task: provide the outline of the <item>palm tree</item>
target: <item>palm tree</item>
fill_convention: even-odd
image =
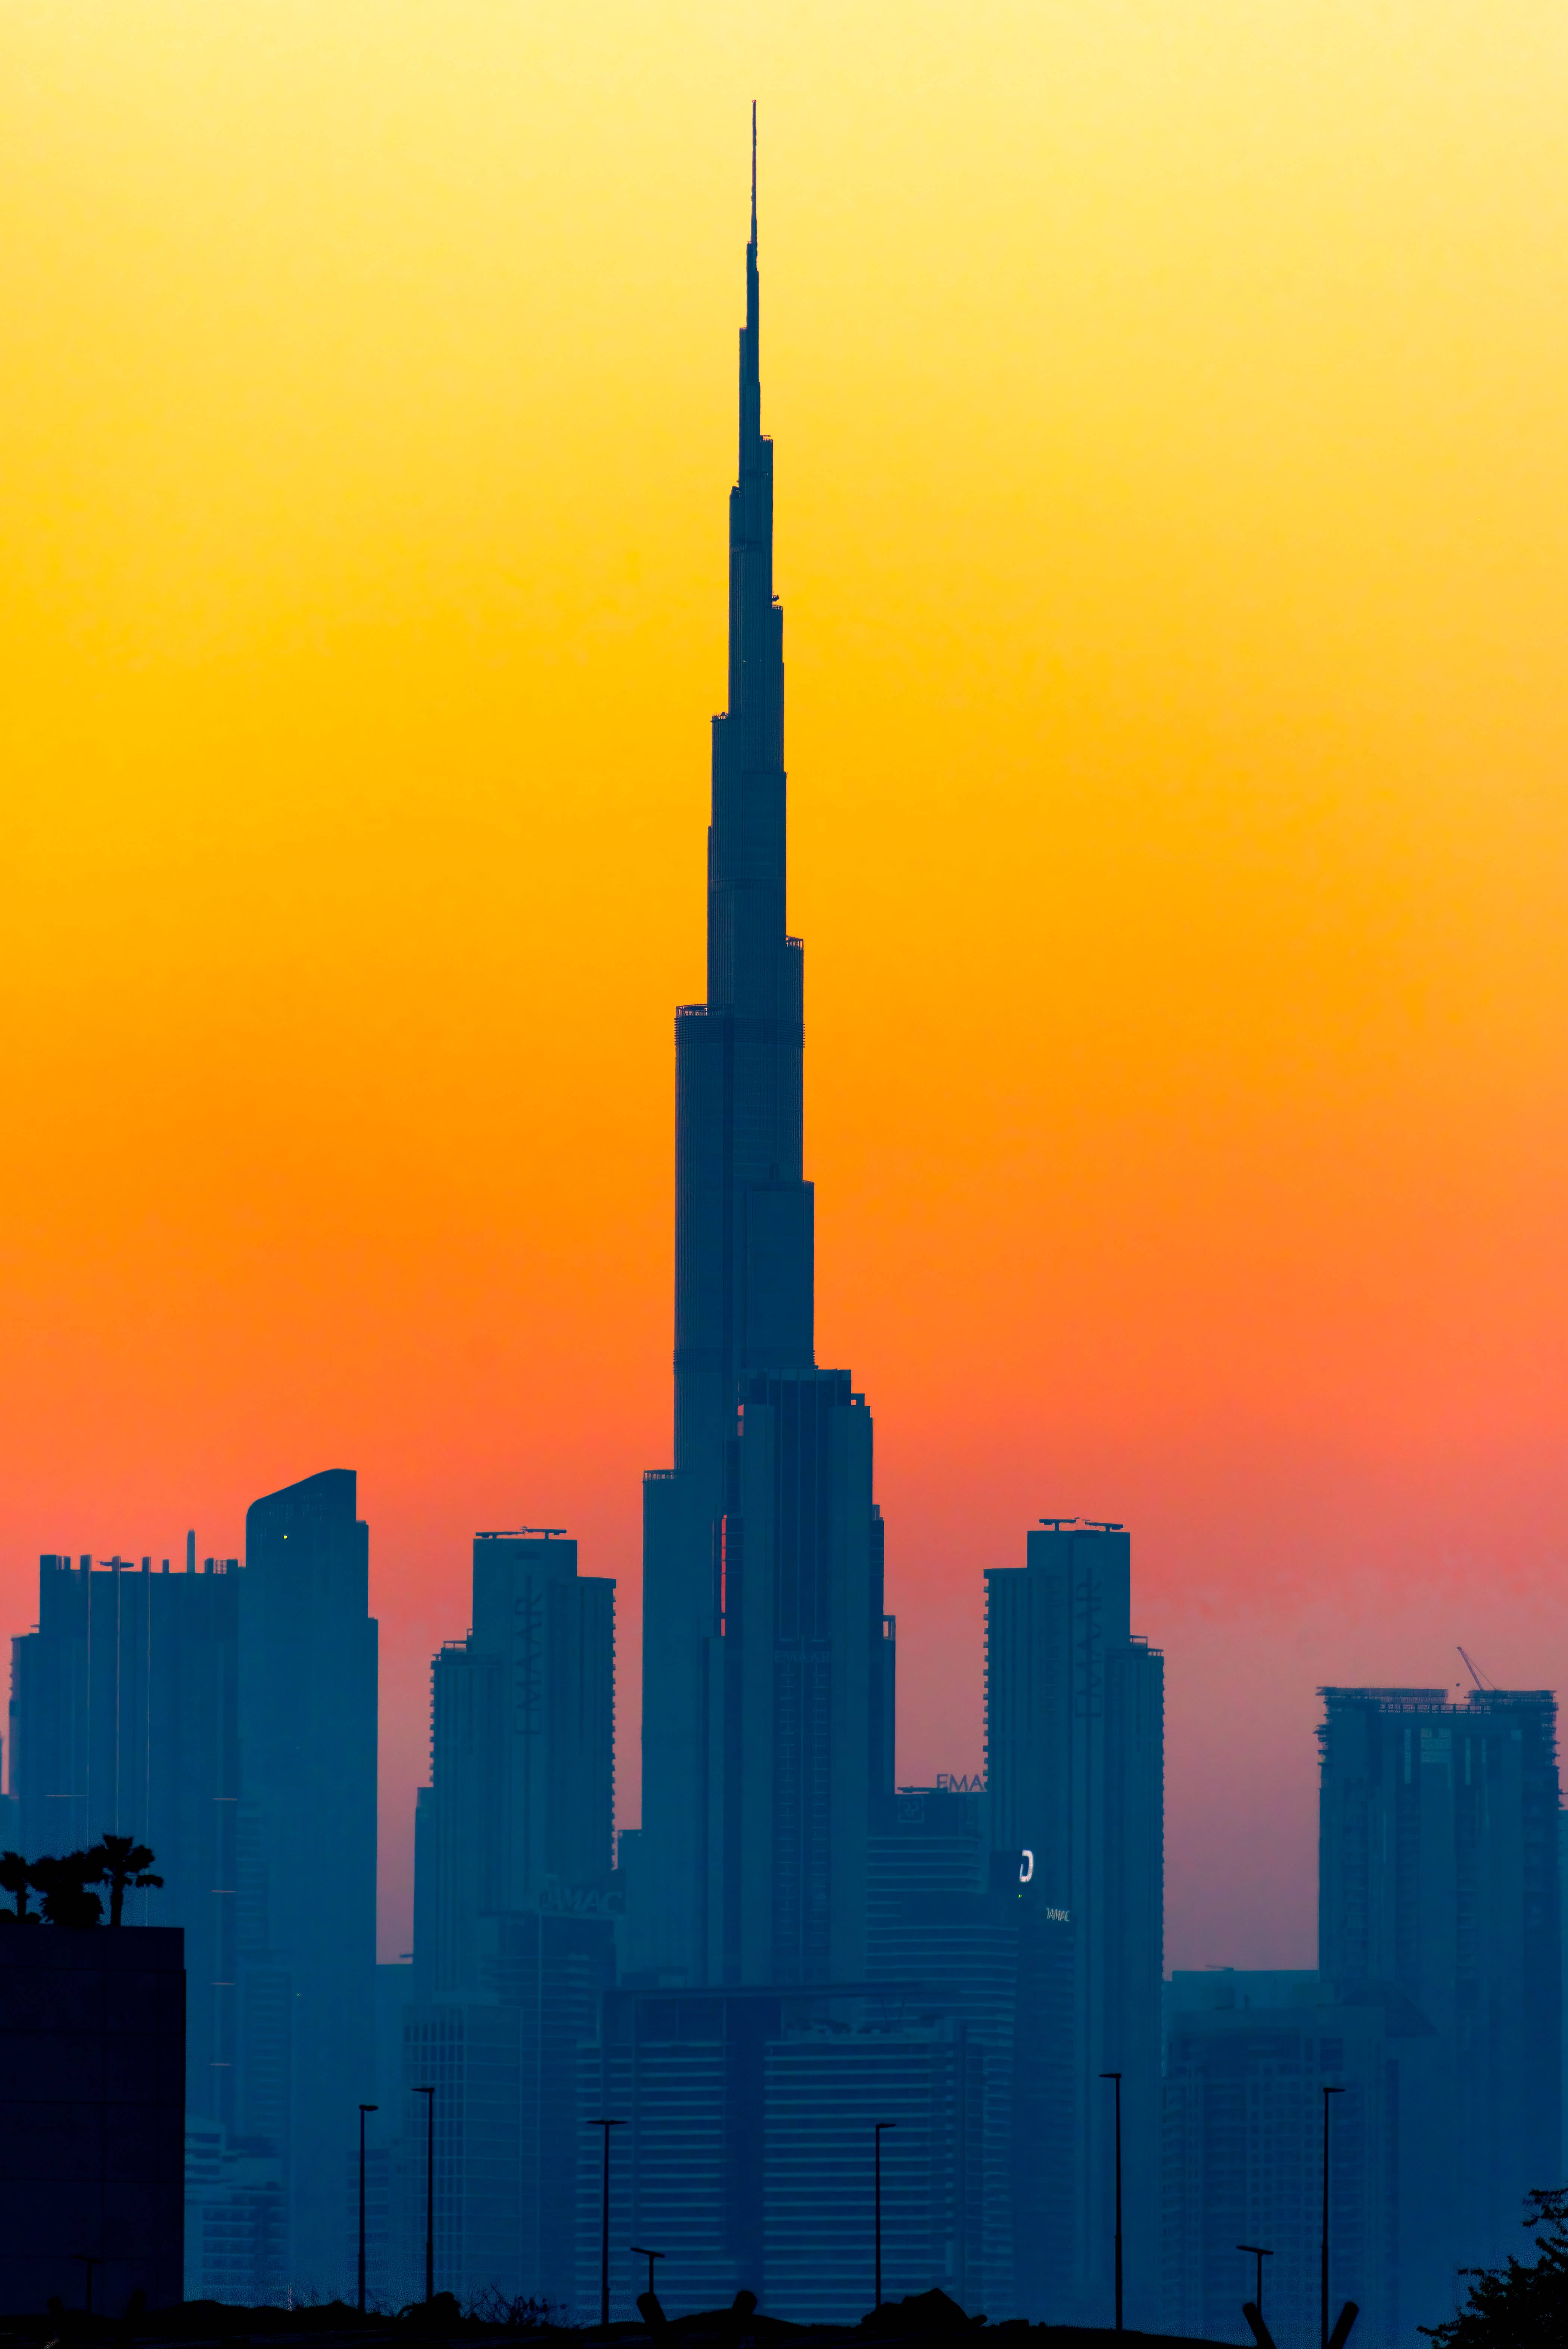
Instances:
[[[124,1895],[128,1889],[163,1888],[163,1878],[149,1871],[155,1856],[152,1850],[128,1836],[107,1834],[84,1856],[84,1881],[108,1884],[110,1894],[110,1926],[121,1926]]]
[[[34,1889],[28,1863],[17,1853],[8,1850],[0,1855],[0,1889],[15,1897],[15,1909],[0,1912],[5,1921],[34,1924],[38,1922],[37,1916],[27,1909],[28,1891]]]
[[[95,1927],[102,1920],[102,1903],[98,1894],[86,1889],[92,1871],[88,1855],[79,1851],[57,1858],[46,1856],[33,1863],[28,1872],[32,1886],[43,1894],[43,1919],[51,1925],[81,1930]]]

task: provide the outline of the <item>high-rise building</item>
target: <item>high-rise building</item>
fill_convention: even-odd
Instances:
[[[1476,1690],[1460,1704],[1441,1689],[1326,1689],[1321,1736],[1319,1970],[1341,1984],[1391,1983],[1432,2027],[1438,2055],[1420,2091],[1406,2095],[1401,2137],[1400,2306],[1414,2323],[1435,2323],[1450,2314],[1462,2291],[1456,2271],[1500,2263],[1521,2245],[1520,2225],[1530,2189],[1556,2181],[1560,2144],[1562,1970],[1554,1697],[1550,1692]]]
[[[472,1627],[464,1640],[447,1642],[433,1661],[430,1814],[417,1857],[420,1884],[416,1964],[431,1968],[421,1995],[449,1996],[480,1989],[482,1919],[534,1906],[547,1886],[605,1889],[611,1869],[614,1794],[614,1580],[579,1575],[576,1542],[553,1530],[477,1534],[473,1544]],[[433,1951],[418,1947],[426,1922],[435,1937]]]
[[[892,1782],[892,1624],[883,1617],[882,1526],[872,1500],[871,1417],[848,1372],[815,1367],[813,1193],[802,1172],[803,951],[787,931],[782,610],[773,591],[773,450],[760,426],[758,274],[754,173],[745,324],[740,335],[738,481],[730,497],[728,709],[715,719],[707,866],[707,999],[676,1013],[676,1185],[674,1466],[645,1480],[643,1836],[632,1943],[637,1970],[676,1982],[728,1984],[841,1979],[862,1967],[866,1822],[871,1791]]]
[[[982,2230],[983,2060],[965,2026],[939,2002],[901,1995],[738,1989],[671,1992],[622,1986],[603,2000],[600,2038],[580,2049],[576,2318],[593,2321],[600,2272],[603,2141],[593,2122],[619,2121],[611,2148],[611,2318],[631,2316],[646,2274],[629,2247],[640,2241],[664,2251],[657,2289],[667,2308],[723,2306],[742,2288],[757,2292],[765,2311],[807,2319],[851,2322],[873,2304],[876,2121],[892,2122],[883,2139],[883,2296],[942,2288],[963,2305],[973,2305]]]
[[[614,1580],[579,1575],[577,1544],[554,1528],[475,1536],[470,1632],[443,1646],[432,1663],[431,1785],[421,1791],[416,1816],[415,1949],[396,2105],[403,2118],[404,2153],[393,2165],[393,2191],[422,2209],[425,2108],[418,2086],[434,2086],[439,2178],[436,2256],[440,2289],[569,2302],[573,2291],[576,2049],[596,2029],[599,1996],[614,1981],[616,1922],[612,1872],[614,1652]]]
[[[284,2164],[290,2281],[296,2291],[346,2291],[340,2209],[345,2162],[357,2143],[358,2102],[374,2100],[377,1628],[368,1610],[368,1530],[357,1517],[354,1471],[327,1470],[255,1502],[246,1515],[246,1562],[239,1579],[241,1771],[244,1795],[237,1831],[241,2006],[237,2144],[247,2154],[280,2153]]]
[[[904,1787],[875,1805],[870,1849],[867,1969],[870,1980],[893,1985],[907,2008],[941,2013],[964,2026],[970,2050],[969,2126],[978,2129],[979,2165],[970,2172],[963,2273],[968,2308],[1002,2316],[1013,2311],[1013,2103],[1022,1910],[1017,1855],[992,1851],[985,1826],[988,1799],[981,1790],[939,1786]]]
[[[1019,1853],[1019,2013],[1030,2018],[1016,2051],[1014,2117],[1016,2284],[1020,2310],[1051,2322],[1108,2323],[1114,2300],[1115,2083],[1101,2075],[1120,2074],[1126,2313],[1132,2326],[1155,2329],[1160,2292],[1160,2084],[1162,1960],[1163,1659],[1131,1633],[1130,1537],[1122,1527],[1050,1524],[1028,1534],[1025,1567],[986,1570],[986,1754],[992,1835],[997,1849]]]
[[[1388,2349],[1416,2334],[1398,2304],[1402,2109],[1419,2091],[1434,2039],[1429,2026],[1396,1988],[1361,1983],[1341,1991],[1312,1972],[1216,1971],[1172,1975],[1167,1992],[1167,2054],[1163,2105],[1164,2196],[1164,2329],[1174,2334],[1251,2344],[1242,2305],[1255,2293],[1255,2265],[1240,2245],[1264,2249],[1264,2318],[1276,2342],[1300,2344],[1317,2338],[1320,2321],[1325,2104],[1329,2103],[1330,2323],[1348,2299],[1358,2306],[1356,2337]]]
[[[232,2124],[236,2008],[234,1869],[239,1792],[237,1561],[208,1558],[198,1575],[191,1544],[183,1574],[152,1570],[152,1562],[46,1555],[40,1558],[37,1630],[14,1640],[11,1708],[12,1769],[19,1847],[28,1857],[85,1848],[108,1832],[130,1836],[151,1847],[163,1887],[127,1894],[126,1921],[183,1929],[187,1982],[186,2090],[191,2113],[220,2127]]]

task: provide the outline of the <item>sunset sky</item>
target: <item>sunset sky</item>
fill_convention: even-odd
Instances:
[[[670,1458],[674,1005],[702,997],[708,717],[719,706],[751,98],[760,106],[763,422],[776,439],[792,825],[791,926],[807,939],[807,1170],[818,1182],[819,1360],[851,1366],[872,1403],[901,1653],[900,1777],[981,1766],[981,1578],[1044,1513],[1130,1523],[1137,1626],[1167,1651],[1168,1964],[1315,1962],[1316,1688],[1324,1682],[1454,1684],[1460,1640],[1501,1684],[1568,1682],[1568,22],[1558,0],[12,0],[0,13],[0,1633],[33,1622],[39,1551],[238,1554],[249,1500],[323,1466],[357,1468],[382,1637],[384,1954],[407,1949],[412,1788],[425,1774],[428,1656],[464,1629],[473,1528],[560,1524],[619,1586],[622,1821],[636,1820],[639,1475]]]

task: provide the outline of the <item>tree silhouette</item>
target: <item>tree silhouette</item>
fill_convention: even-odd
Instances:
[[[1523,2225],[1542,2230],[1537,2239],[1539,2258],[1529,2265],[1510,2253],[1505,2269],[1466,2271],[1472,2278],[1468,2306],[1437,2327],[1418,2327],[1443,2349],[1525,2349],[1533,2343],[1553,2349],[1568,2335],[1568,2189],[1532,2190],[1528,2199],[1533,2209]]]
[[[0,1910],[0,1922],[36,1925],[39,1921],[37,1915],[28,1909],[27,1899],[29,1891],[34,1889],[29,1865],[21,1855],[8,1850],[0,1855],[0,1889],[15,1897],[15,1909]]]
[[[83,1856],[85,1882],[108,1884],[110,1893],[110,1926],[121,1926],[124,1896],[127,1889],[163,1888],[162,1877],[149,1871],[155,1856],[152,1850],[128,1836],[107,1834]]]
[[[102,1903],[98,1894],[86,1889],[92,1872],[87,1854],[79,1851],[58,1858],[46,1856],[33,1863],[28,1872],[32,1886],[43,1895],[42,1911],[45,1921],[54,1926],[78,1929],[96,1927],[102,1920]]]

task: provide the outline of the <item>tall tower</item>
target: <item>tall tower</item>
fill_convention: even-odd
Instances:
[[[239,1719],[243,1802],[235,1881],[241,2006],[239,2095],[241,2130],[284,2157],[289,2207],[288,2276],[296,2288],[343,2291],[348,2276],[341,2214],[358,2102],[374,2078],[377,1686],[377,1625],[368,1611],[368,1531],[357,1516],[356,1472],[328,1469],[255,1501],[246,1513],[245,1564],[239,1579]]]
[[[645,1480],[644,1838],[636,1864],[633,1955],[641,1970],[691,1983],[816,1979],[861,1962],[869,1790],[891,1772],[891,1647],[882,1610],[882,1526],[871,1498],[871,1419],[847,1372],[816,1369],[813,1333],[813,1189],[802,1175],[803,947],[787,934],[782,612],[772,587],[773,449],[760,430],[759,319],[754,116],[751,231],[746,258],[747,311],[739,343],[738,479],[729,496],[728,708],[713,720],[711,820],[707,843],[707,1001],[677,1011],[675,1466]]]
[[[1019,2013],[1030,2016],[1016,2044],[1014,2158],[1016,2292],[1023,2309],[1051,2323],[1107,2323],[1113,2305],[1115,2099],[1108,2074],[1120,2074],[1127,2321],[1143,2330],[1158,2323],[1160,2277],[1160,2083],[1162,1958],[1163,1661],[1130,1630],[1130,1541],[1122,1526],[1068,1526],[1057,1520],[1027,1535],[1026,1567],[986,1570],[986,1752],[993,1840],[1019,1856]]]

